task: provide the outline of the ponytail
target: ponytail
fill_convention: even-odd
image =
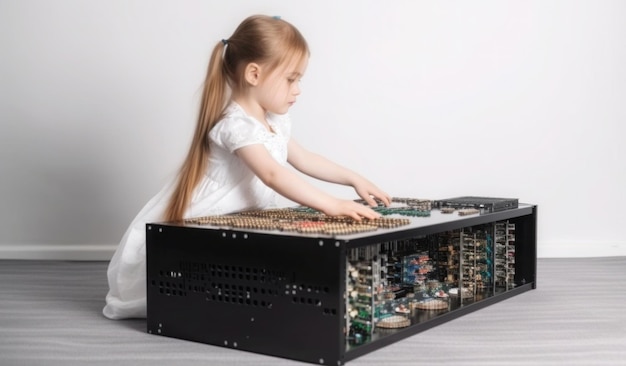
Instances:
[[[227,100],[227,80],[223,65],[222,58],[226,42],[219,42],[214,48],[210,60],[204,85],[199,114],[191,145],[186,158],[179,172],[176,185],[165,211],[164,219],[171,222],[182,221],[191,202],[194,190],[206,172],[210,148],[208,140],[208,133],[218,121],[222,118]]]

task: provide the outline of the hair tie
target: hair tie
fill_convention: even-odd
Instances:
[[[224,43],[222,44],[226,46],[228,44],[228,40],[224,39],[221,40],[222,43]]]
[[[282,19],[281,18],[281,16],[274,16],[271,18],[278,20]]]

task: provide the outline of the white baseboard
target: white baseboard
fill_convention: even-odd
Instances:
[[[0,244],[0,260],[14,259],[17,260],[65,260],[88,261],[106,261],[110,260],[118,244],[102,245],[64,245],[24,244],[14,245]],[[597,242],[593,243],[585,242],[574,243],[570,242],[538,242],[538,258],[565,258],[588,257],[603,257],[626,256],[626,242]]]
[[[538,242],[537,247],[538,254],[536,255],[540,258],[567,258],[590,257],[605,257],[626,256],[626,242]]]
[[[117,247],[117,244],[105,245],[83,244],[85,245],[56,245],[34,244],[18,244],[14,245],[0,244],[0,259],[33,260],[55,260],[88,261],[109,261]]]

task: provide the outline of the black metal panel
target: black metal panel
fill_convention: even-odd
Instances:
[[[532,214],[518,217],[511,220],[516,226],[516,239],[518,243],[516,257],[516,282],[521,283],[532,283],[534,288],[536,288],[537,249],[536,243],[537,231],[536,227],[537,219],[537,208],[535,205]]]
[[[338,363],[343,353],[343,288],[339,273],[345,266],[340,247],[334,240],[310,238],[298,238],[225,230],[209,230],[179,226],[148,224],[147,229],[147,270],[148,332],[173,337],[316,363]]]

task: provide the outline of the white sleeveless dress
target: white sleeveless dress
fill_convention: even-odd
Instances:
[[[191,204],[185,215],[186,218],[230,213],[250,209],[265,208],[275,206],[277,194],[263,183],[237,156],[234,151],[242,147],[254,144],[263,144],[274,158],[282,165],[287,164],[287,147],[291,130],[291,125],[288,115],[267,114],[267,120],[275,133],[270,132],[262,123],[250,116],[236,103],[232,103],[226,110],[225,116],[209,133],[211,151],[208,163],[208,170],[196,189],[192,198]],[[109,288],[103,313],[109,319],[142,318],[146,316],[146,245],[145,226],[151,222],[162,222],[165,209],[172,192],[174,183],[170,183],[148,202],[129,226],[110,262],[107,273]]]

